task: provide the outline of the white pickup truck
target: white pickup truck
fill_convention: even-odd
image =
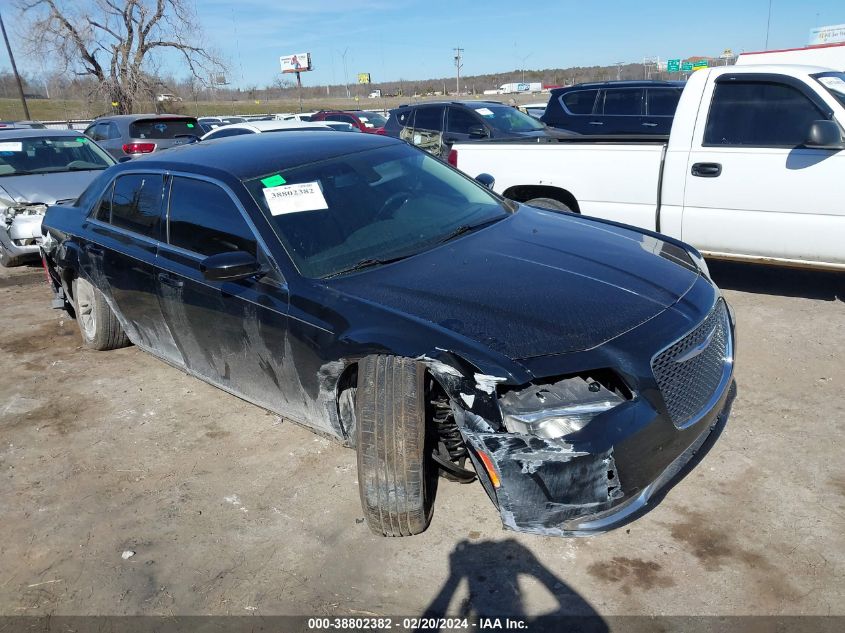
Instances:
[[[514,141],[459,143],[452,146],[449,161],[469,175],[490,174],[495,181],[494,189],[506,197],[544,207],[571,211],[655,230],[690,243],[709,257],[845,270],[845,73],[821,67],[790,65],[750,65],[713,68],[694,72],[682,93],[669,138],[621,137],[577,137],[571,140],[545,139],[541,142]]]

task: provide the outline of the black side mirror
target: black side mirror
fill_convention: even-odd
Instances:
[[[842,137],[841,130],[837,122],[830,120],[818,120],[811,123],[805,144],[806,147],[837,150],[845,148]]]
[[[479,125],[469,127],[468,133],[471,138],[485,138],[489,136],[488,131],[484,127]]]
[[[495,178],[491,175],[487,173],[481,173],[476,176],[475,180],[487,188],[492,190],[495,184]]]
[[[200,269],[205,279],[212,281],[230,281],[242,279],[256,275],[261,272],[261,267],[254,255],[243,251],[226,252],[206,257],[200,264]]]

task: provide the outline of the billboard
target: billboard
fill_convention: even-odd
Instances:
[[[367,84],[371,83],[371,77],[370,73],[358,73],[357,76],[357,80],[358,84]]]
[[[838,25],[833,25],[818,27],[810,30],[810,36],[809,45],[819,45],[845,42],[845,23]]]
[[[311,63],[311,53],[300,53],[281,57],[280,58],[281,73],[292,73],[303,72],[312,70]]]

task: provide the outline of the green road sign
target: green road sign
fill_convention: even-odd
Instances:
[[[704,68],[708,68],[709,64],[707,60],[702,60],[695,62],[693,65],[693,70],[696,70]]]
[[[667,62],[667,68],[668,72],[678,72],[680,69],[680,59],[669,59]]]
[[[684,72],[691,72],[693,69],[693,64],[690,62],[684,62],[681,66],[681,70]]]

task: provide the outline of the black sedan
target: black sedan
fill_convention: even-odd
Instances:
[[[734,327],[731,314],[696,250],[680,242],[622,225],[523,206],[503,199],[432,156],[400,141],[383,136],[291,131],[283,136],[249,135],[178,148],[108,169],[72,207],[51,207],[44,221],[46,262],[57,294],[77,320],[86,346],[103,351],[131,343],[207,382],[357,448],[360,495],[369,525],[378,535],[401,536],[422,532],[429,524],[438,475],[457,481],[479,478],[509,529],[567,536],[600,532],[630,520],[668,489],[713,443],[728,416],[733,390]]]

